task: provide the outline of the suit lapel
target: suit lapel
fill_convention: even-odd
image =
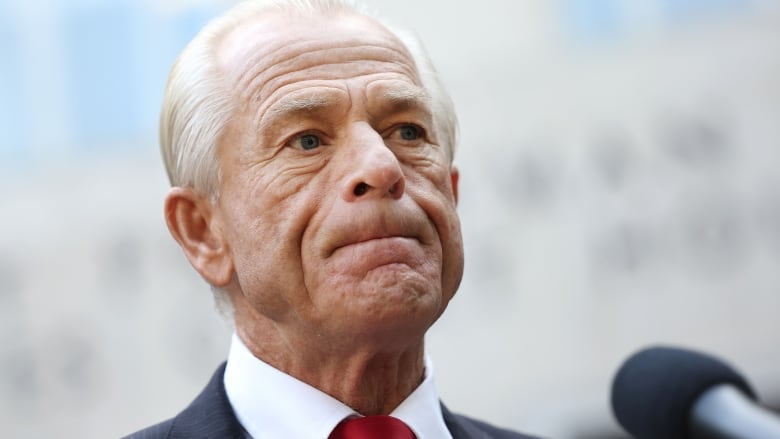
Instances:
[[[483,431],[476,428],[472,423],[462,422],[462,418],[455,415],[443,404],[441,404],[442,414],[446,425],[453,439],[472,439],[481,438],[488,439],[491,437]]]
[[[213,375],[207,386],[189,406],[173,419],[169,439],[205,439],[210,438],[245,439],[247,436],[234,414],[226,394],[223,382],[225,363],[223,363]]]

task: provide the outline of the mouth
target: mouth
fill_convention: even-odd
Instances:
[[[339,246],[332,252],[333,260],[343,271],[367,274],[379,269],[396,271],[400,270],[404,271],[418,267],[423,266],[428,258],[426,250],[421,246],[418,239],[411,237],[392,235],[381,235],[381,236],[358,240]]]
[[[350,247],[379,246],[391,246],[394,244],[404,243],[408,244],[410,240],[416,243],[421,243],[421,241],[418,237],[409,235],[384,233],[372,236],[359,238],[341,243],[333,247],[329,254],[332,255],[341,250]]]
[[[407,206],[396,206],[392,209],[388,206],[380,205],[367,209],[352,210],[349,214],[341,213],[334,217],[330,217],[329,227],[320,230],[323,239],[320,253],[322,257],[328,258],[341,251],[346,250],[355,251],[354,256],[371,257],[371,251],[387,255],[393,251],[404,253],[410,251],[412,246],[418,247],[430,244],[434,241],[435,232],[427,217],[419,208]]]

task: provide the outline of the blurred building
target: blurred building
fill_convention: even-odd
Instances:
[[[462,171],[461,207],[467,262],[462,287],[444,318],[433,328],[429,342],[441,395],[452,409],[555,438],[621,437],[608,409],[609,381],[623,358],[646,344],[686,345],[719,354],[744,371],[767,403],[780,403],[780,334],[780,173],[780,4],[767,0],[527,0],[448,1],[374,0],[367,2],[390,20],[419,32],[454,97],[461,120],[461,141],[456,161]],[[8,0],[0,4],[0,329],[0,423],[10,426],[9,437],[115,437],[174,414],[194,396],[226,353],[230,330],[214,312],[208,287],[194,274],[165,229],[161,213],[167,182],[157,153],[156,122],[166,74],[176,55],[199,28],[231,2],[204,1]]]

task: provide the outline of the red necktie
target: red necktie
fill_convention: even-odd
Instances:
[[[340,422],[330,435],[328,439],[416,439],[416,437],[410,428],[400,420],[391,416],[377,415],[350,419]]]

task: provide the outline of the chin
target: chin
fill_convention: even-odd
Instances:
[[[397,331],[403,331],[408,330],[425,332],[443,312],[445,305],[438,290],[422,290],[406,288],[400,288],[396,286],[371,293],[363,297],[354,313],[356,319],[362,318],[369,327],[377,327],[392,328]]]

